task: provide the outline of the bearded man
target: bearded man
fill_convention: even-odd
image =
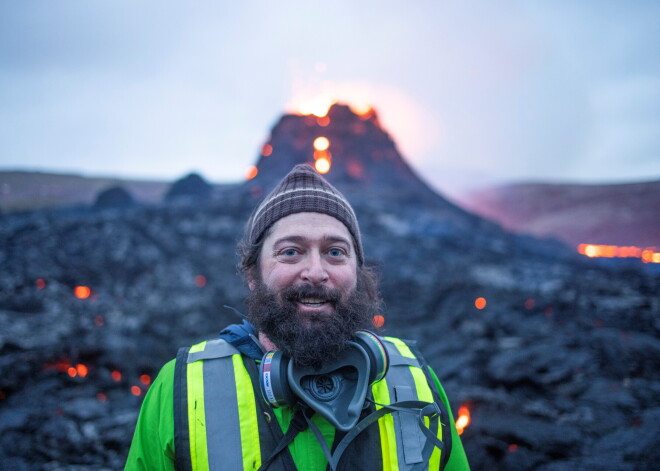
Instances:
[[[250,291],[246,301],[248,321],[225,328],[218,338],[179,351],[177,358],[164,366],[144,400],[126,465],[126,470],[282,470],[397,470],[470,470],[446,396],[438,380],[413,343],[390,337],[379,337],[371,331],[373,318],[382,310],[374,272],[365,266],[361,238],[355,213],[346,198],[308,165],[297,165],[254,210],[238,248],[241,269]]]

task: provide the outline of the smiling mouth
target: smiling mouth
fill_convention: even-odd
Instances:
[[[307,298],[302,298],[298,300],[299,303],[305,306],[310,307],[320,307],[328,303],[328,301],[320,298],[306,297]]]

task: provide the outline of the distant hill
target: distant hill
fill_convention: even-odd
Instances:
[[[627,246],[660,247],[660,181],[636,183],[599,185],[524,183],[484,189],[469,194],[459,200],[465,208],[499,223],[506,229],[542,237],[553,237],[573,245],[584,243]]]
[[[160,201],[170,185],[168,181],[126,180],[109,177],[88,177],[80,175],[22,171],[0,171],[0,211],[16,211],[93,204],[100,192],[112,187],[120,186],[127,190],[138,202],[149,203]]]

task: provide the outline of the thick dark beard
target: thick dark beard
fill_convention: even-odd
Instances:
[[[329,290],[322,286],[302,285],[288,288],[278,294],[270,293],[261,280],[256,280],[256,285],[246,299],[248,317],[258,331],[263,333],[276,345],[278,349],[290,357],[299,366],[311,366],[317,369],[325,362],[334,360],[346,347],[356,330],[373,328],[372,317],[380,312],[381,300],[373,294],[373,290],[365,289],[358,275],[357,288],[343,300],[338,290]],[[309,316],[305,313],[307,323],[302,322],[295,301],[303,297],[317,297],[331,300],[334,305],[334,312],[330,315]]]

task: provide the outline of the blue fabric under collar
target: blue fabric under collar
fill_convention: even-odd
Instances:
[[[258,334],[253,325],[246,320],[245,320],[240,324],[232,324],[228,326],[220,332],[219,337],[225,340],[245,355],[251,358],[259,360],[262,358],[264,353],[260,345],[256,341]]]

